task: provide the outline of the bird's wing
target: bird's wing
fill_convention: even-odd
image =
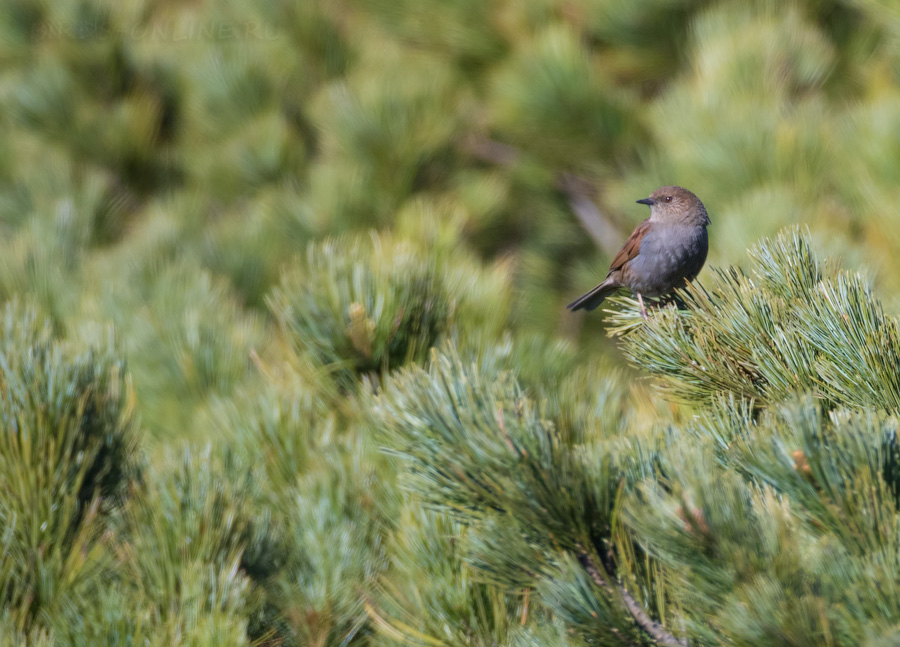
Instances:
[[[648,219],[638,225],[632,233],[612,262],[610,268],[610,273],[622,268],[628,262],[632,260],[638,255],[643,238],[647,234],[651,227],[651,221]]]

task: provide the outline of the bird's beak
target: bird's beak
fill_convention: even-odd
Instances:
[[[646,205],[651,206],[655,203],[654,202],[651,198],[645,198],[636,201],[637,203]]]

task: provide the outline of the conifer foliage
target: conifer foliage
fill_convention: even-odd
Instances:
[[[753,250],[750,272],[723,271],[713,286],[688,290],[682,307],[663,307],[644,324],[632,307],[616,312],[625,351],[632,362],[660,377],[658,393],[691,403],[694,416],[678,426],[639,431],[628,425],[570,436],[566,423],[521,390],[512,372],[496,373],[489,363],[466,361],[450,348],[435,354],[429,368],[413,368],[395,377],[378,403],[389,443],[408,466],[407,488],[459,520],[475,535],[470,563],[488,580],[519,591],[533,588],[548,611],[590,644],[887,644],[897,639],[893,578],[900,519],[897,478],[897,422],[887,365],[897,347],[896,319],[886,316],[859,276],[821,266],[804,235],[790,229]],[[603,393],[598,398],[614,411],[627,392],[621,388]],[[581,398],[598,397],[584,382]]]
[[[3,433],[0,442],[0,516],[4,526],[0,575],[8,624],[27,633],[61,611],[96,584],[96,575],[105,565],[103,542],[104,521],[121,502],[130,481],[137,477],[133,423],[133,398],[124,365],[113,350],[87,351],[54,339],[46,320],[33,309],[13,301],[4,308],[0,361],[3,388],[0,405]]]
[[[540,0],[224,0],[214,1],[4,0],[0,25],[0,646],[235,647],[549,646],[892,645],[899,643],[897,558],[900,479],[900,330],[893,296],[900,287],[900,120],[900,14],[880,0]],[[563,305],[595,282],[645,210],[633,201],[671,182],[696,190],[712,214],[710,262],[695,284],[643,321],[630,297],[610,298],[603,313],[571,315]]]
[[[860,635],[893,641],[892,561],[898,529],[897,429],[889,377],[859,388],[859,375],[877,376],[896,349],[896,320],[886,315],[861,278],[822,264],[796,229],[752,249],[750,264],[682,294],[680,307],[662,307],[645,323],[626,299],[613,312],[627,357],[660,378],[658,393],[692,406],[693,417],[663,426],[640,422],[654,399],[609,367],[577,370],[555,387],[522,388],[505,349],[460,351],[450,339],[434,350],[426,366],[395,367],[379,396],[362,396],[372,421],[341,415],[346,432],[325,421],[323,440],[308,439],[289,466],[268,472],[271,486],[221,479],[253,468],[188,454],[175,476],[148,474],[133,494],[120,532],[138,556],[128,578],[161,631],[207,632],[241,645],[244,635],[267,635],[275,625],[287,636],[358,636],[368,622],[382,641],[430,641],[442,626],[477,641],[527,640],[510,617],[560,625],[557,640],[604,644],[739,644],[795,638],[854,645]],[[101,521],[121,501],[123,479],[133,479],[128,389],[121,366],[95,354],[71,355],[33,311],[13,304],[5,313],[4,358],[7,427],[23,432],[6,436],[7,488],[6,502],[9,592],[29,583],[28,567],[63,570],[67,585],[86,591],[114,573],[100,537]],[[225,410],[217,419],[263,442],[295,442],[297,430],[329,418],[321,399],[342,397],[335,391],[296,398],[312,386],[301,374],[276,378],[268,404],[253,412]],[[333,545],[332,510],[351,511],[346,558],[330,567],[372,588],[324,625],[296,622],[293,610],[328,558],[310,560],[309,550]],[[341,494],[349,459],[354,470],[379,468],[349,447],[367,425],[405,466],[399,477],[413,498],[401,502],[383,492],[386,517],[359,535],[361,492]],[[17,529],[31,511],[25,502],[42,490],[25,456],[63,461],[41,496],[62,497],[76,507],[56,509],[48,527],[64,544],[42,544],[37,562]],[[11,596],[14,626],[30,632],[66,593],[53,588]],[[445,587],[414,585],[408,571],[418,566],[448,573]],[[414,562],[378,562],[380,534],[392,537],[388,550]],[[253,513],[254,501],[278,501],[279,519]],[[204,570],[213,578],[209,594],[191,590]],[[261,452],[265,462],[285,460],[284,449]],[[298,412],[268,420],[272,406]],[[308,459],[318,453],[324,461],[317,477]],[[313,352],[307,371],[328,360]],[[292,555],[297,536],[306,537],[303,552]],[[858,371],[847,371],[848,358],[858,358]],[[417,498],[437,511],[416,511]],[[302,494],[290,503],[285,485]],[[280,594],[260,595],[280,581]],[[453,591],[471,577],[481,583]],[[422,616],[421,596],[433,599]],[[68,396],[54,405],[53,392]]]

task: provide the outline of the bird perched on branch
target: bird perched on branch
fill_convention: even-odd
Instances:
[[[629,288],[637,295],[643,318],[647,318],[642,296],[655,297],[663,296],[693,280],[704,265],[708,250],[707,225],[711,224],[704,205],[691,191],[678,186],[663,186],[649,196],[636,202],[650,206],[651,215],[636,228],[612,262],[605,280],[589,292],[569,304],[567,308],[574,311],[581,309],[592,310],[598,307],[607,296],[619,288]]]

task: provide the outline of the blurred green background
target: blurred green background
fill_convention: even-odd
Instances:
[[[888,0],[699,1],[677,0],[130,0],[5,0],[0,17],[0,291],[10,319],[34,321],[5,340],[62,344],[74,357],[88,347],[112,349],[104,367],[125,361],[127,401],[114,411],[128,422],[123,498],[93,522],[97,561],[71,575],[71,555],[34,568],[34,586],[6,610],[4,636],[49,644],[396,644],[399,626],[456,645],[440,615],[490,617],[498,641],[522,613],[503,595],[471,583],[453,595],[410,585],[428,566],[399,556],[433,551],[444,576],[460,586],[465,571],[448,536],[459,529],[408,501],[371,432],[369,393],[396,366],[426,360],[430,347],[446,340],[514,371],[537,394],[598,362],[622,363],[599,314],[573,315],[563,305],[597,283],[629,231],[648,214],[636,201],[663,184],[680,184],[699,194],[712,218],[709,265],[742,264],[749,245],[789,224],[804,224],[825,254],[867,270],[890,305],[900,288],[900,8]],[[644,397],[639,410],[649,418],[662,414]]]

